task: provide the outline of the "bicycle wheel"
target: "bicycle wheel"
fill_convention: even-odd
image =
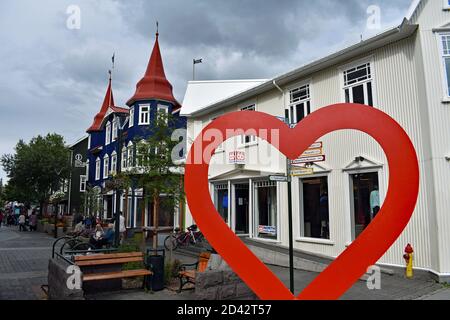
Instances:
[[[164,241],[164,248],[165,246],[166,250],[170,250],[172,246],[172,250],[176,250],[178,248],[178,244],[177,237],[174,235],[170,235],[166,237]]]

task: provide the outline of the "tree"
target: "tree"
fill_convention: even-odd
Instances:
[[[179,143],[178,141],[172,141],[171,134],[176,126],[176,120],[173,116],[169,115],[164,112],[158,112],[158,116],[153,119],[150,127],[149,138],[145,140],[137,141],[136,158],[136,166],[133,172],[138,179],[138,186],[142,188],[145,201],[150,200],[153,205],[153,225],[155,230],[153,237],[153,248],[156,249],[158,245],[159,218],[161,206],[168,206],[177,209],[184,200],[184,193],[182,169],[181,164],[175,163],[172,157],[172,152]]]
[[[15,147],[15,154],[6,154],[1,157],[1,163],[9,178],[8,187],[9,194],[10,200],[15,200],[26,203],[40,203],[41,216],[44,206],[47,202],[52,192],[58,189],[61,181],[68,178],[70,174],[70,151],[65,145],[63,136],[55,134],[49,134],[44,137],[40,135],[32,139],[28,144],[21,139]]]

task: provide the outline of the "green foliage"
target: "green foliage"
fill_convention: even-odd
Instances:
[[[100,195],[101,191],[97,188],[93,188],[89,186],[87,186],[86,190],[83,194],[81,198],[82,199],[80,207],[81,211],[85,213],[90,212],[91,214],[99,212],[101,208],[101,203],[99,200]]]
[[[170,284],[171,281],[178,276],[178,272],[180,271],[181,261],[179,260],[175,260],[172,262],[168,262],[170,263],[165,264],[164,275],[165,284],[167,285]]]
[[[6,195],[9,200],[15,200],[26,203],[36,203],[44,204],[49,198],[51,192],[58,189],[60,181],[68,178],[70,174],[70,151],[65,145],[63,137],[56,134],[49,134],[44,137],[39,135],[31,140],[28,144],[21,140],[17,143],[15,150],[15,154],[7,154],[2,156],[0,161],[9,178]]]

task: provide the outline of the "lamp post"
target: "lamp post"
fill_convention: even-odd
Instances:
[[[58,213],[59,209],[58,207],[59,203],[58,198],[56,198],[55,211],[54,231],[54,238],[57,239],[57,233]],[[55,172],[57,176],[58,186],[60,182],[60,177],[63,170],[62,168],[60,169],[55,169]]]
[[[117,248],[120,244],[120,206],[121,190],[122,186],[120,183],[115,185],[116,189],[115,222],[114,235],[115,233],[114,246]],[[121,128],[121,124],[123,116],[121,114],[118,118],[117,132],[118,130],[117,139],[117,153],[116,170],[116,174],[121,174],[122,157],[122,153],[123,135],[123,131]]]

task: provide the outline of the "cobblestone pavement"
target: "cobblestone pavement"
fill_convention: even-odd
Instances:
[[[42,299],[45,297],[39,286],[47,283],[47,276],[48,260],[51,255],[51,246],[53,242],[52,238],[45,234],[26,232],[18,232],[17,227],[6,227],[2,226],[0,229],[0,300],[31,300]]]
[[[39,286],[47,283],[47,276],[48,260],[51,255],[51,247],[54,239],[46,234],[26,232],[21,233],[15,228],[8,228],[1,226],[0,231],[0,300],[14,300],[18,299],[29,300],[42,299],[46,298]],[[382,274],[381,282],[382,290],[368,290],[365,282],[359,281],[344,295],[343,299],[358,300],[425,299],[450,299],[450,290],[430,280],[417,279],[413,280],[408,280],[401,277]],[[193,299],[193,291],[187,291],[180,295],[167,290],[155,294],[146,293],[141,290],[128,290],[120,292],[108,293],[87,297],[91,299],[112,300],[174,300]],[[317,275],[317,273],[295,270],[295,285],[298,292],[307,286]],[[287,285],[289,284],[288,272],[286,268],[271,266],[272,271]],[[185,263],[193,263],[193,258],[180,256],[176,253],[174,258],[179,258]]]

